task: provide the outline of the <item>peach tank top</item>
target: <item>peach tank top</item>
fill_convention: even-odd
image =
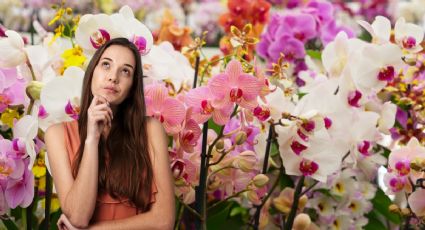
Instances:
[[[98,194],[95,211],[91,220],[91,223],[102,221],[122,219],[136,215],[141,212],[137,208],[133,206],[129,203],[129,199],[121,199],[117,200],[113,198],[107,193]],[[68,152],[71,165],[77,152],[80,144],[79,136],[78,131],[78,123],[76,120],[69,122],[63,122],[64,128],[65,142],[66,148]],[[158,191],[154,182],[152,185],[152,194],[151,203],[155,202],[155,195]]]

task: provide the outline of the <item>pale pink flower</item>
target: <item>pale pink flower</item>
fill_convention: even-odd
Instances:
[[[185,102],[187,106],[192,107],[192,118],[198,123],[205,123],[208,119],[212,117],[215,123],[219,125],[223,125],[227,123],[233,110],[232,104],[229,104],[221,108],[214,107],[213,104],[214,96],[210,89],[210,88],[203,86],[191,90],[186,94],[185,98]]]
[[[425,194],[425,189],[418,189],[409,196],[408,201],[410,207],[415,214],[420,217],[425,216],[425,198],[424,200]]]
[[[219,74],[215,76],[209,81],[208,85],[212,93],[216,98],[213,102],[213,106],[221,108],[225,107],[234,103],[236,103],[240,106],[247,109],[254,109],[257,105],[257,97],[261,90],[262,86],[257,78],[243,72],[241,63],[235,60],[231,60],[233,61],[229,62],[224,73]]]
[[[160,121],[163,125],[167,133],[171,134],[175,134],[179,132],[182,128],[182,123],[185,118],[186,111],[183,104],[178,100],[169,96],[167,88],[162,84],[152,84],[145,87],[145,99],[147,111],[147,115],[155,118]]]

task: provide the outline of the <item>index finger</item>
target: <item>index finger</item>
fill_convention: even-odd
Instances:
[[[98,95],[98,101],[105,103],[107,103],[109,106],[109,103],[107,99],[101,95]]]

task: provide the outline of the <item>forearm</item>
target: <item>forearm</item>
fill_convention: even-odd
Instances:
[[[96,223],[88,228],[91,230],[129,230],[133,229],[142,230],[146,229],[153,230],[157,229],[160,230],[164,230],[173,229],[174,225],[174,214],[172,213],[163,215],[164,213],[160,214],[156,214],[151,211],[144,213],[124,219],[108,221],[104,221]]]
[[[86,140],[84,147],[84,151],[78,172],[78,174],[74,181],[70,190],[67,195],[63,209],[64,213],[73,225],[79,227],[86,227],[88,224],[93,214],[96,205],[98,178],[98,141]]]

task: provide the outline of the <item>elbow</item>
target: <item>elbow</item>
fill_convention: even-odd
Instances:
[[[174,227],[174,221],[170,219],[171,220],[167,220],[159,222],[158,223],[157,228],[155,229],[162,230],[172,230]]]
[[[83,229],[88,228],[90,219],[83,216],[77,215],[70,215],[68,219],[71,225],[79,229]]]
[[[63,209],[63,212],[69,221],[71,225],[77,228],[81,228],[83,229],[88,227],[90,221],[90,217],[89,217],[81,212],[77,211],[72,211],[65,209]]]

